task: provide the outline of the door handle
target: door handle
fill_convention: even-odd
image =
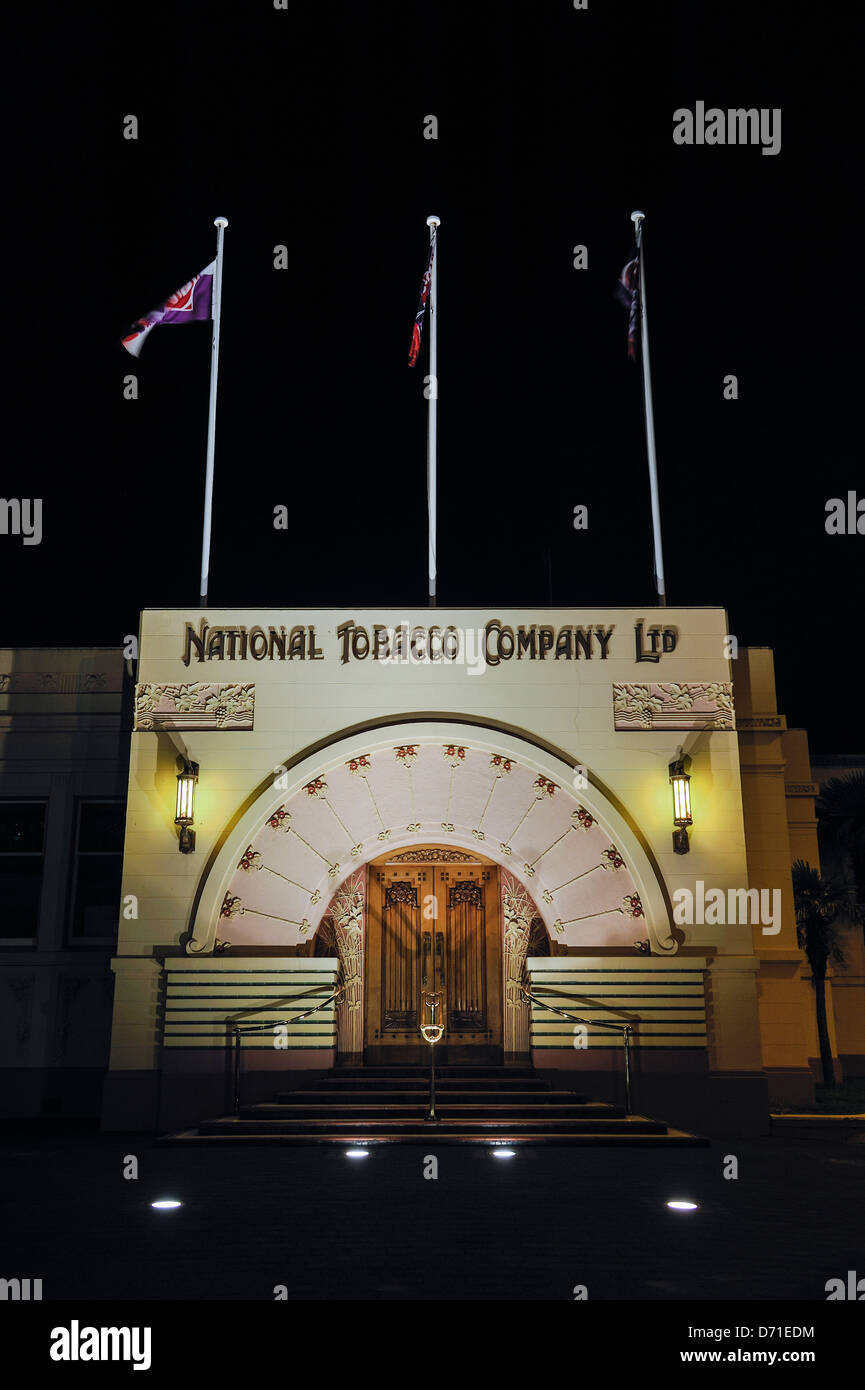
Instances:
[[[438,983],[440,988],[444,988],[444,948],[443,933],[435,932],[435,955],[438,968]]]
[[[422,986],[426,988],[428,981],[428,961],[431,951],[431,933],[427,931],[422,933]]]

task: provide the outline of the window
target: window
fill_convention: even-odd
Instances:
[[[70,938],[75,941],[115,941],[120,909],[124,827],[124,802],[109,800],[81,800],[77,805],[71,899]]]
[[[0,801],[0,940],[33,939],[37,934],[43,863],[44,830],[47,803],[43,801]]]

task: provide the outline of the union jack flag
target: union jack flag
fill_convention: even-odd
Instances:
[[[430,292],[436,233],[434,229],[431,237],[428,261],[423,277],[420,296],[420,300],[413,327],[408,363],[410,367],[415,366],[420,349],[423,321]]]
[[[628,358],[634,361],[640,298],[639,283],[639,254],[635,248],[632,259],[625,265],[618,282],[617,293],[618,300],[629,310],[628,337]]]

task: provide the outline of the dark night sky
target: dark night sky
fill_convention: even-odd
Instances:
[[[214,257],[214,215],[227,215],[211,602],[224,605],[423,606],[426,594],[424,349],[415,373],[405,363],[432,210],[440,214],[440,604],[545,605],[547,550],[556,605],[652,604],[651,537],[639,372],[626,356],[626,316],[612,292],[631,245],[630,209],[644,208],[655,403],[669,601],[727,606],[739,642],[775,647],[781,709],[811,732],[812,751],[862,751],[859,712],[847,691],[858,660],[864,538],[825,535],[825,500],[865,486],[859,434],[861,299],[854,249],[859,240],[861,42],[851,8],[798,3],[618,3],[595,0],[581,13],[567,0],[526,3],[325,3],[132,4],[38,7],[29,30],[9,34],[18,93],[7,133],[7,226],[11,233],[4,496],[43,497],[45,538],[37,548],[0,536],[4,645],[113,644],[136,630],[141,607],[197,605],[209,355],[204,325],[152,334],[137,365],[119,346],[119,333]],[[676,147],[672,111],[696,104],[782,108],[782,152],[773,158],[752,147]],[[138,373],[141,400],[122,400],[122,377]],[[740,400],[722,400],[724,374],[738,375]],[[589,532],[573,531],[575,504],[589,505]],[[289,531],[273,531],[276,504],[291,506]],[[272,269],[274,244],[288,244],[290,269]],[[589,271],[572,269],[574,244],[588,245]],[[122,139],[124,114],[140,119],[139,141]],[[423,140],[425,114],[439,116],[439,140]]]

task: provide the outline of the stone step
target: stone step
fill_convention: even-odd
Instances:
[[[442,1118],[436,1121],[426,1121],[422,1118],[347,1118],[339,1115],[328,1119],[255,1118],[251,1119],[228,1116],[204,1122],[199,1126],[201,1134],[240,1133],[256,1134],[283,1133],[327,1133],[336,1129],[359,1138],[366,1134],[374,1135],[377,1130],[417,1134],[453,1130],[468,1133],[522,1132],[541,1134],[546,1128],[563,1133],[632,1133],[663,1134],[666,1130],[664,1123],[639,1116],[612,1118],[552,1118],[548,1121],[536,1118],[492,1117]]]
[[[417,1088],[429,1088],[429,1072],[407,1077],[374,1076],[342,1078],[336,1075],[318,1080],[313,1085],[313,1090],[325,1092],[335,1089],[344,1090],[351,1089],[359,1091],[382,1089],[398,1090],[409,1086]],[[479,1092],[492,1091],[530,1090],[542,1093],[551,1090],[550,1082],[535,1078],[450,1077],[436,1072],[436,1089],[471,1089]]]
[[[242,1107],[241,1119],[313,1119],[336,1124],[345,1119],[404,1117],[424,1118],[428,1112],[428,1104],[425,1100],[412,1103],[356,1104],[349,1103],[332,1106],[262,1104]],[[624,1118],[624,1111],[601,1103],[581,1105],[558,1103],[549,1106],[500,1104],[482,1105],[445,1103],[437,1100],[436,1109],[441,1118],[464,1118],[468,1119],[505,1118],[534,1119],[541,1123],[549,1123],[559,1119]]]
[[[530,1066],[458,1065],[436,1065],[436,1074],[441,1076],[510,1078],[529,1078],[534,1076],[534,1069]],[[429,1076],[429,1061],[422,1064],[358,1066],[336,1067],[327,1075],[335,1077],[404,1077],[410,1075]]]
[[[277,1093],[277,1103],[287,1105],[318,1105],[414,1103],[423,1104],[428,1100],[429,1086],[408,1089],[404,1086],[398,1089],[338,1090],[301,1089]],[[522,1089],[518,1091],[451,1089],[443,1089],[437,1084],[435,1094],[449,1105],[476,1102],[483,1105],[498,1103],[510,1105],[544,1105],[551,1103],[576,1105],[593,1104],[586,1096],[576,1092],[547,1090],[542,1092]]]
[[[507,1146],[518,1147],[706,1147],[710,1141],[692,1134],[665,1127],[660,1134],[631,1130],[608,1132],[589,1131],[564,1133],[556,1130],[535,1133],[498,1131],[495,1135],[443,1128],[439,1124],[430,1123],[418,1133],[385,1129],[360,1140],[357,1133],[339,1129],[321,1134],[252,1133],[230,1130],[215,1133],[190,1130],[157,1139],[158,1146],[213,1146],[228,1145],[301,1147],[315,1145],[374,1148],[386,1144],[419,1145],[428,1149],[451,1145],[485,1146],[490,1149]]]
[[[279,1144],[292,1145],[461,1144],[500,1146],[508,1144],[615,1146],[668,1145],[701,1146],[709,1142],[642,1115],[626,1115],[621,1107],[588,1100],[585,1096],[537,1077],[531,1067],[478,1066],[436,1068],[437,1120],[428,1121],[429,1070],[422,1066],[346,1067],[324,1073],[300,1089],[280,1094],[277,1102],[246,1106],[238,1117],[226,1116],[203,1121],[197,1130],[160,1137],[158,1144]]]

